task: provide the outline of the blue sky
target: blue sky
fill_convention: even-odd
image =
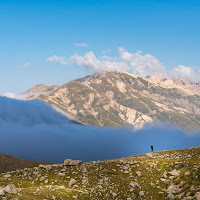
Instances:
[[[162,72],[162,68],[166,71],[170,71],[178,76],[187,72],[186,78],[194,76],[197,81],[199,76],[200,59],[199,55],[200,49],[200,1],[170,0],[141,0],[136,1],[120,0],[98,1],[90,0],[86,1],[74,0],[70,1],[60,0],[23,0],[8,0],[0,1],[0,94],[7,92],[21,93],[32,86],[37,84],[44,83],[49,85],[54,84],[63,84],[76,78],[81,77],[96,71],[101,71],[101,68],[112,68],[115,64],[119,69],[143,75],[148,75],[143,73],[147,68],[149,73],[157,72]],[[145,65],[142,71],[138,71],[136,65]],[[134,59],[140,60],[133,66]],[[146,63],[150,58],[150,63],[147,67]],[[123,50],[119,54],[119,48],[123,48]],[[64,64],[60,62],[64,59]]]

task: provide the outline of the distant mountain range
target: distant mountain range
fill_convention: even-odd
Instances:
[[[143,77],[120,71],[106,71],[102,73],[96,73],[67,83],[61,86],[47,86],[43,84],[35,86],[30,89],[23,94],[28,99],[41,99],[48,103],[69,114],[74,119],[84,124],[87,124],[101,126],[110,126],[115,127],[120,126],[133,125],[137,128],[143,127],[145,123],[150,123],[152,124],[157,121],[168,122],[186,130],[200,129],[200,83],[192,83],[186,80],[172,80],[161,74],[148,77]]]

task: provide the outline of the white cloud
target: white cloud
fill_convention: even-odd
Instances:
[[[53,55],[55,56],[52,56],[46,59],[47,62],[50,62],[55,61],[63,65],[65,65],[69,63],[67,62],[65,57],[59,56]]]
[[[131,53],[122,48],[119,48],[119,57],[113,57],[105,55],[97,58],[93,51],[88,52],[83,55],[75,54],[68,59],[64,57],[58,56],[53,56],[46,59],[48,62],[52,61],[56,61],[63,65],[71,64],[74,63],[79,66],[88,68],[90,71],[97,72],[101,72],[107,70],[111,70],[124,71],[146,77],[147,76],[155,74],[162,74],[165,76],[171,77],[173,79],[186,79],[192,82],[196,82],[200,81],[200,69],[197,69],[180,65],[168,72],[160,62],[159,60],[150,54],[142,54],[142,51],[138,51],[133,53]]]
[[[2,96],[14,99],[18,99],[23,100],[25,99],[25,96],[21,94],[16,94],[11,92],[7,92],[2,95]]]
[[[88,44],[84,43],[75,43],[75,46],[82,47],[88,47]]]
[[[162,73],[166,72],[162,64],[156,58],[149,54],[144,55],[143,56],[141,51],[137,51],[136,53],[130,53],[121,48],[119,48],[119,57],[115,58],[107,56],[103,56],[99,58],[98,59],[92,51],[91,51],[87,53],[83,56],[81,56],[77,54],[73,55],[70,59],[75,62],[78,66],[89,67],[88,68],[98,72],[106,70],[120,70],[129,72],[133,72],[142,76],[145,76],[150,75],[156,73]]]
[[[30,66],[32,64],[28,62],[24,64],[24,68],[26,68]]]
[[[98,59],[96,57],[92,51],[91,51],[82,56],[76,54],[70,57],[70,59],[76,63],[77,65],[89,68],[90,69],[93,71],[102,72],[100,71],[109,70],[118,70],[129,71],[129,67],[125,62],[121,61],[114,61],[109,59],[111,58],[106,57]]]
[[[2,95],[3,96],[10,98],[17,99],[17,95],[15,93],[7,92]]]
[[[182,66],[184,65],[179,65],[178,67],[174,68],[169,72],[169,76],[174,79],[186,79],[192,82],[196,82],[200,81],[200,70],[195,70],[194,68],[190,67]]]
[[[143,76],[151,75],[157,73],[165,73],[165,71],[164,67],[160,62],[159,60],[154,57],[150,54],[148,54],[142,55],[142,51],[138,51],[135,53],[130,53],[125,50],[126,49],[119,48],[119,50],[120,58],[124,61],[128,63],[133,71],[133,73]]]

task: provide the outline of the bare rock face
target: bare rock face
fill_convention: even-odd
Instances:
[[[172,80],[168,78],[160,76],[143,77],[120,71],[106,71],[99,74],[94,74],[81,79],[74,80],[62,86],[48,86],[42,85],[36,86],[26,92],[25,95],[35,93],[30,97],[29,95],[28,99],[33,99],[37,98],[43,100],[48,103],[69,114],[72,118],[84,124],[89,124],[101,126],[110,126],[133,125],[137,129],[142,128],[146,122],[151,124],[158,120],[160,121],[172,123],[186,130],[195,129],[200,129],[200,84],[191,83],[184,80]]]

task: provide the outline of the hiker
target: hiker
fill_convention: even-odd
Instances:
[[[151,145],[151,150],[153,153],[153,145]]]

